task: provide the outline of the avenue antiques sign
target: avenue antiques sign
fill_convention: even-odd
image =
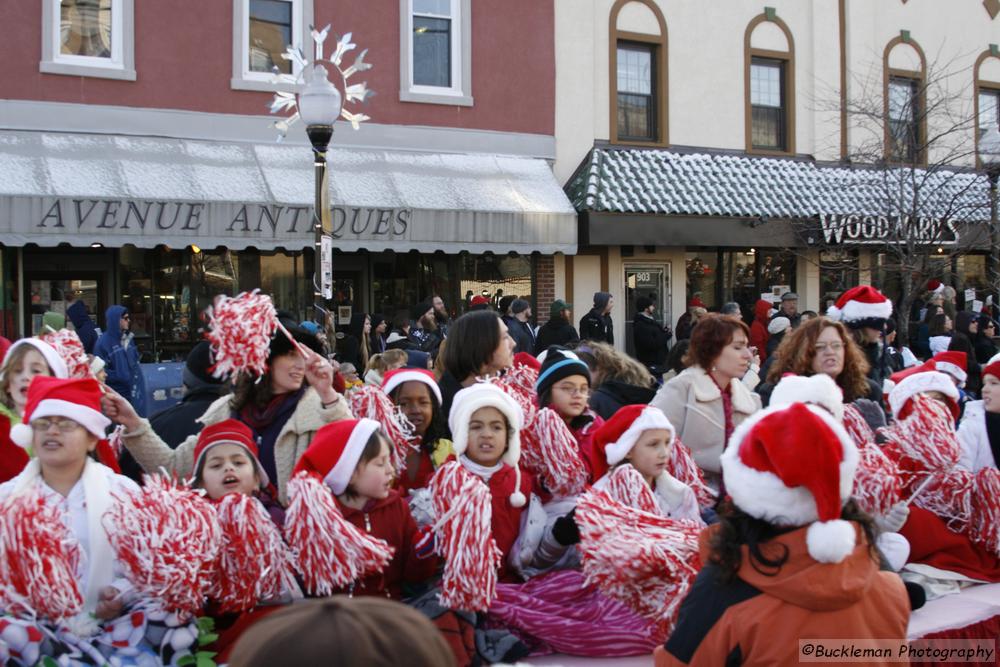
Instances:
[[[851,215],[819,214],[819,231],[822,243],[829,246],[846,245],[870,245],[911,240],[922,244],[944,246],[957,246],[961,238],[957,223],[951,218],[944,219],[931,217]],[[810,245],[820,240],[814,238],[810,240]]]

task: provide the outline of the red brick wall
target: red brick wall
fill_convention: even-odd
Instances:
[[[534,289],[536,304],[534,313],[538,324],[544,324],[549,318],[549,308],[556,297],[555,292],[555,281],[554,256],[538,255],[535,260],[535,270],[536,282]]]

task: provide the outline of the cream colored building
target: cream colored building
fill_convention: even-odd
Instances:
[[[825,300],[845,285],[881,280],[878,254],[860,241],[877,239],[877,224],[865,226],[866,216],[878,214],[827,188],[849,171],[848,156],[886,149],[903,162],[918,164],[942,160],[946,151],[971,146],[955,166],[974,167],[976,126],[997,125],[997,92],[1000,88],[1000,2],[966,0],[556,0],[556,174],[580,212],[580,253],[555,259],[555,294],[575,304],[574,320],[584,315],[596,290],[615,294],[616,346],[625,348],[627,314],[637,293],[654,290],[673,325],[695,291],[708,306],[738,299],[747,315],[760,293],[792,289],[800,295],[799,310],[823,310]],[[787,221],[824,215],[859,216],[841,244],[821,244],[821,228],[816,238],[790,234]],[[985,257],[980,255],[943,269],[959,288],[978,285],[985,276]],[[892,142],[881,124],[863,123],[845,110],[860,106],[882,113],[890,112],[901,139]],[[966,131],[949,133],[949,143],[924,150],[922,140],[941,130],[946,122],[933,113],[968,118]],[[985,179],[969,173],[975,196],[985,193]],[[941,94],[948,102],[922,99],[925,84]],[[929,109],[926,124],[908,107]]]

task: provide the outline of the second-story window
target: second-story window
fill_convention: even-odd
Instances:
[[[655,141],[658,136],[656,102],[657,98],[655,65],[656,61],[656,45],[624,41],[619,41],[617,48],[617,136],[620,141],[636,140],[645,141]]]
[[[454,11],[452,0],[413,0],[413,43],[413,85],[430,86],[452,88],[453,46],[453,19]]]
[[[980,139],[985,132],[991,128],[1000,129],[1000,89],[990,89],[980,88],[978,99],[978,132]]]
[[[135,80],[134,67],[133,0],[43,0],[43,55],[39,70],[47,73]]]
[[[472,106],[471,83],[471,51],[472,35],[471,18],[472,0],[400,0],[401,20],[400,101],[465,106]]]
[[[283,73],[291,73],[291,62],[281,57],[287,46],[293,44],[293,3],[285,0],[250,0],[249,5],[248,48],[248,71],[270,73],[275,66]]]
[[[787,137],[787,101],[785,97],[785,61],[779,60],[753,57],[751,63],[750,76],[752,145],[753,149],[784,151],[788,150]]]
[[[903,77],[890,77],[888,87],[889,159],[899,161],[912,162],[917,159],[920,146],[919,118],[920,114],[919,103],[920,98],[918,92],[919,82],[915,79]]]
[[[60,42],[59,57],[72,57],[104,59],[110,62],[114,60],[120,47],[120,2],[116,12],[112,0],[61,0],[59,32]]]

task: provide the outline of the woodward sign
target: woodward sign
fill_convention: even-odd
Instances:
[[[922,243],[941,245],[956,245],[959,241],[959,234],[955,220],[928,217],[894,216],[873,216],[821,214],[819,220],[824,242],[828,245],[855,244],[880,244],[889,241],[898,241],[911,240]]]

